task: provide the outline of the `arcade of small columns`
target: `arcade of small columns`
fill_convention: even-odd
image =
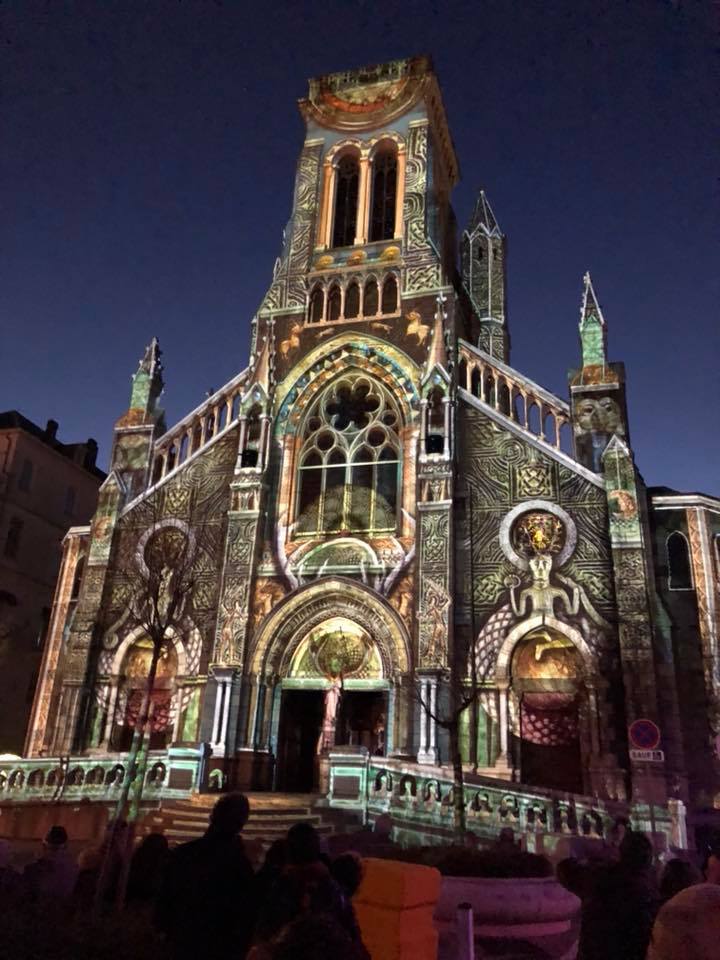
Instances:
[[[317,246],[321,250],[332,247],[332,237],[337,169],[341,159],[350,154],[358,158],[359,171],[355,245],[363,245],[368,243],[372,174],[373,161],[380,151],[389,147],[395,149],[397,159],[394,238],[401,241],[403,233],[403,211],[405,191],[406,145],[404,139],[395,134],[385,134],[368,142],[352,139],[342,141],[327,153],[323,163],[323,178]]]

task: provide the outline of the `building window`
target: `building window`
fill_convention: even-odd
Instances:
[[[392,239],[395,234],[395,221],[397,186],[397,156],[395,150],[384,150],[375,157],[373,164],[370,242]]]
[[[362,374],[346,375],[327,388],[311,406],[305,420],[299,460],[296,518],[298,532],[306,534],[344,531],[361,532],[387,532],[396,530],[401,460],[399,434],[401,416],[395,401],[382,385]]]
[[[310,298],[309,313],[309,321],[313,323],[321,322],[323,318],[324,306],[324,292],[322,287],[318,285],[313,288]]]
[[[65,515],[70,516],[74,514],[75,510],[76,490],[72,487],[66,487],[64,510]]]
[[[394,276],[388,276],[383,283],[382,294],[382,314],[391,314],[397,312],[398,291],[397,282]]]
[[[23,526],[23,522],[17,518],[13,518],[9,524],[4,549],[5,556],[12,559],[16,558],[18,554]]]
[[[349,246],[355,242],[358,207],[359,171],[359,163],[357,157],[346,155],[340,159],[336,170],[335,201],[332,242],[334,247]]]
[[[29,459],[25,459],[23,463],[18,481],[18,489],[28,492],[31,490],[33,474],[33,464]]]
[[[668,570],[668,585],[670,590],[693,590],[689,545],[684,535],[677,531],[669,535],[666,542],[666,547]]]
[[[359,285],[355,282],[351,282],[346,291],[345,306],[345,319],[353,319],[358,317],[360,312],[360,290]]]
[[[363,302],[363,314],[366,316],[375,316],[378,312],[378,287],[377,282],[373,279],[369,279],[365,286]]]
[[[339,320],[341,317],[341,311],[342,301],[341,292],[339,286],[335,284],[330,289],[328,297],[328,320],[331,322]]]
[[[84,556],[81,556],[77,563],[74,574],[70,598],[70,602],[77,601],[79,598],[80,592],[84,570],[85,560]]]

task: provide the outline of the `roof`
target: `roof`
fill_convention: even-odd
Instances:
[[[105,479],[106,474],[95,465],[95,461],[97,454],[97,442],[92,438],[80,443],[63,443],[57,440],[55,434],[58,428],[57,421],[49,420],[45,429],[39,426],[16,410],[0,412],[0,430],[8,430],[13,429],[20,430],[38,440],[101,481]]]

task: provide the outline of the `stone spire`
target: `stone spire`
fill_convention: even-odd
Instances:
[[[444,325],[447,318],[445,307],[447,299],[441,292],[436,299],[436,309],[433,326],[432,337],[426,364],[426,374],[430,373],[434,368],[438,367],[447,372],[448,363],[447,358],[447,349],[445,339],[445,329]]]
[[[252,383],[260,385],[268,398],[274,385],[274,361],[275,353],[274,320],[268,318],[265,322],[265,330],[261,340],[259,351],[256,356],[251,378]]]
[[[155,336],[146,348],[143,356],[139,362],[138,368],[132,379],[131,395],[129,408],[123,419],[129,424],[133,423],[138,424],[159,421],[162,417],[162,412],[159,408],[157,403],[165,385],[162,376],[163,366],[160,359],[162,352],[157,338]]]
[[[478,344],[483,351],[502,361],[507,361],[509,349],[505,311],[506,297],[505,274],[505,239],[485,192],[480,190],[473,214],[462,237],[461,249],[462,269],[462,283],[471,305],[476,321],[479,325]]]
[[[605,366],[607,362],[606,341],[606,324],[596,297],[589,272],[584,274],[584,288],[580,313],[580,320],[579,327],[582,351],[582,363],[583,367]]]

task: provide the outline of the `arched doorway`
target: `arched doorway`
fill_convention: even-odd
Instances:
[[[583,666],[580,654],[574,643],[560,631],[547,626],[539,626],[527,633],[514,647],[510,664],[511,692],[510,703],[513,763],[523,783],[572,792],[584,792],[581,740],[581,703],[583,695]]]
[[[289,792],[313,790],[317,779],[318,757],[333,745],[365,746],[371,753],[389,753],[398,741],[398,734],[407,727],[409,713],[402,698],[395,697],[410,669],[410,640],[404,624],[396,612],[379,594],[351,579],[337,576],[322,578],[288,596],[263,623],[261,631],[255,639],[249,670],[264,680],[253,705],[255,742],[265,743],[276,760],[275,788]]]
[[[146,691],[153,650],[152,641],[146,637],[140,637],[133,642],[126,651],[122,665],[111,745],[112,749],[125,752],[130,749],[134,732],[139,720]],[[164,641],[161,651],[150,703],[150,732],[149,749],[164,749],[172,739],[173,721],[172,701],[178,669],[178,657],[174,644],[170,641]]]
[[[388,706],[388,684],[383,675],[382,658],[370,634],[358,623],[346,617],[334,616],[315,626],[300,643],[291,659],[287,675],[281,683],[280,719],[277,744],[278,788],[290,792],[310,792],[316,785],[318,756],[337,745],[363,746],[376,756],[385,752],[385,729]]]

